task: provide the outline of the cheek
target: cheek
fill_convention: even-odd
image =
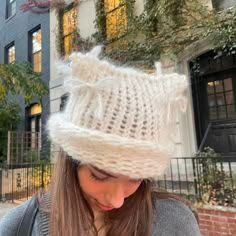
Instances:
[[[89,197],[93,197],[94,198],[100,194],[103,190],[101,186],[98,183],[91,179],[91,178],[88,171],[85,168],[81,167],[78,172],[79,182],[82,190],[84,194],[85,194]]]

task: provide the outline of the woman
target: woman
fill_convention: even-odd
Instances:
[[[174,138],[177,113],[186,108],[186,99],[183,93],[187,86],[186,77],[175,74],[165,75],[160,74],[151,76],[129,68],[116,67],[107,61],[98,59],[101,48],[96,46],[92,51],[86,54],[72,54],[70,65],[60,64],[58,69],[59,73],[65,80],[65,87],[69,93],[69,99],[64,112],[51,115],[48,124],[49,135],[52,141],[61,148],[54,177],[50,191],[39,198],[40,208],[33,222],[33,227],[30,235],[37,236],[45,235],[68,236],[80,235],[85,236],[169,236],[173,235],[186,236],[199,236],[200,232],[195,218],[189,207],[181,201],[174,199],[173,195],[163,192],[155,191],[152,183],[162,174],[174,152]],[[27,202],[7,214],[0,224],[0,235],[16,235],[25,210],[31,203]]]

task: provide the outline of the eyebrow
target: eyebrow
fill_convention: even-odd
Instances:
[[[92,168],[101,173],[108,176],[114,178],[118,178],[115,176],[110,174],[105,171],[98,168],[94,166],[91,166]]]

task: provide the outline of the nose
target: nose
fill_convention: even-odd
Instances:
[[[123,205],[124,201],[124,190],[122,185],[120,184],[115,184],[115,185],[110,187],[108,192],[106,194],[106,200],[108,204],[114,208],[119,208]]]

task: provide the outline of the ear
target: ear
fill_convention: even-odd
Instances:
[[[118,75],[117,74],[117,70],[115,66],[114,66],[110,63],[104,60],[101,60],[98,58],[102,51],[103,46],[97,46],[94,48],[89,52],[85,54],[79,53],[74,53],[70,56],[72,73],[72,79],[74,79],[86,82],[92,84],[107,78],[109,77],[110,78],[114,77],[114,74]]]

